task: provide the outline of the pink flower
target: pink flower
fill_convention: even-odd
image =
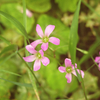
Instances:
[[[67,82],[70,83],[72,81],[72,77],[71,73],[75,75],[76,77],[77,75],[75,69],[76,67],[76,69],[80,75],[80,72],[83,79],[84,75],[84,72],[81,70],[77,69],[77,64],[75,64],[75,67],[72,65],[71,60],[67,58],[65,60],[65,67],[61,66],[57,69],[62,73],[66,72],[66,76],[65,77],[67,78]]]
[[[100,57],[98,56],[96,57],[95,58],[95,62],[98,63],[99,69],[100,72]],[[100,55],[100,52],[99,53]]]
[[[23,57],[23,59],[27,62],[33,62],[35,59],[34,66],[34,71],[35,71],[39,70],[41,66],[41,61],[45,67],[46,66],[50,63],[50,62],[48,58],[46,57],[44,57],[44,52],[42,50],[36,51],[31,45],[27,45],[26,48],[29,52],[33,54],[34,55],[26,56],[28,57]]]
[[[45,30],[45,34],[43,34],[43,32],[39,24],[38,25],[37,23],[36,30],[38,34],[42,39],[39,39],[31,43],[31,45],[35,48],[37,45],[42,43],[41,47],[45,52],[48,48],[48,42],[50,42],[56,45],[59,45],[60,44],[60,40],[58,38],[54,37],[49,37],[53,30],[54,30],[55,26],[53,25],[48,25]]]

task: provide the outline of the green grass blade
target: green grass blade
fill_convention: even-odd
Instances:
[[[71,27],[70,32],[70,36],[69,45],[69,49],[71,57],[72,63],[75,64],[76,60],[76,47],[78,40],[77,42],[78,38],[78,33],[77,35],[78,31],[78,20],[80,8],[81,0],[79,0],[79,2],[76,10],[74,15]]]
[[[0,68],[0,72],[8,73],[13,75],[20,76],[22,76],[18,74],[13,72],[1,69]]]
[[[76,60],[76,48],[78,40],[78,33],[77,35],[78,31],[78,21],[80,8],[81,2],[81,0],[79,0],[77,8],[74,15],[71,27],[70,31],[70,35],[69,46],[69,51],[71,56],[72,64],[75,64]],[[81,76],[77,71],[75,68],[75,70],[79,81],[82,82],[81,84],[84,94],[84,95],[86,99],[87,100],[86,91],[85,90],[84,83]]]
[[[0,35],[0,39],[9,45],[11,44],[10,41],[9,41],[3,37],[1,36]]]
[[[0,15],[4,16],[5,17],[10,21],[21,31],[22,35],[26,37],[27,40],[28,38],[28,36],[26,31],[22,24],[16,19],[12,16],[2,11],[0,11]]]
[[[26,20],[27,22],[26,11],[26,2],[27,1],[23,0],[23,21],[25,29],[26,29],[26,25],[27,23]]]
[[[6,47],[1,51],[0,56],[3,54],[4,54],[9,51],[14,50],[18,49],[17,48],[17,46],[15,45],[10,45]]]
[[[0,63],[0,67],[2,65],[8,60],[12,57],[14,56],[19,52],[25,49],[26,48],[23,48],[19,50],[14,52],[8,56],[4,58],[0,58],[0,61],[3,61]]]
[[[28,69],[28,73],[32,84],[33,88],[38,100],[40,100],[39,93],[38,92],[36,83],[34,78],[32,74],[32,72],[31,74],[29,70]]]
[[[35,75],[34,76],[34,72],[32,75],[31,69],[30,71],[28,67],[28,73],[33,87],[33,89],[36,95],[38,100],[40,100],[39,94],[37,88],[35,81],[35,79],[38,81]],[[26,0],[23,0],[23,14],[24,26],[26,30],[26,20],[27,22],[26,17],[27,19],[26,14]],[[24,37],[24,43],[26,47],[27,44],[26,39]],[[27,50],[25,50],[25,51],[26,56],[30,55],[29,54]],[[28,64],[30,68],[31,68],[29,64]],[[20,54],[19,55],[21,58]],[[23,59],[22,58],[22,60],[23,60]]]
[[[1,79],[8,82],[12,83],[19,86],[23,86],[28,88],[32,88],[32,85],[31,84],[23,83],[16,82],[12,81],[2,78],[0,78]]]

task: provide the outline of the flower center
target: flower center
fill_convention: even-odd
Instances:
[[[71,68],[70,66],[66,68],[66,72],[69,73],[73,72],[72,71],[72,66]]]
[[[49,38],[47,37],[43,37],[42,41],[45,43],[47,43],[49,40]]]
[[[39,53],[37,53],[36,56],[38,59],[41,59],[41,54]]]

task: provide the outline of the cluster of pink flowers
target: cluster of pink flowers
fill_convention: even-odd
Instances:
[[[34,71],[35,71],[39,70],[41,66],[41,61],[45,67],[46,66],[50,63],[50,60],[46,57],[44,57],[44,52],[42,51],[46,51],[48,48],[49,42],[54,43],[52,44],[59,45],[60,44],[60,40],[58,38],[54,37],[49,37],[53,30],[54,30],[55,26],[53,25],[48,25],[45,30],[45,35],[43,32],[40,26],[40,25],[37,24],[36,29],[36,31],[41,38],[42,39],[39,39],[33,42],[29,45],[26,46],[26,49],[32,54],[34,55],[32,55],[27,57],[23,57],[23,59],[27,62],[33,62],[35,59],[34,66]],[[35,49],[38,44],[43,44],[41,46],[41,50],[37,51]]]
[[[41,61],[43,65],[46,66],[50,63],[50,60],[46,57],[44,55],[44,50],[45,52],[48,48],[49,42],[54,43],[52,44],[58,45],[60,44],[60,40],[58,38],[54,37],[50,37],[50,35],[54,29],[56,27],[53,25],[48,25],[45,30],[45,35],[43,32],[40,26],[40,25],[37,24],[36,28],[36,32],[37,32],[41,39],[39,39],[33,42],[29,45],[26,46],[26,48],[32,55],[25,57],[22,58],[27,62],[31,62],[35,61],[34,64],[33,68],[35,72],[36,71],[39,70],[41,66]],[[84,72],[81,70],[77,69],[77,64],[75,64],[75,67],[72,64],[70,59],[66,58],[65,61],[65,67],[61,66],[58,68],[59,71],[63,73],[65,72],[66,74],[67,81],[69,84],[72,80],[72,76],[71,73],[75,75],[76,77],[77,75],[75,69],[76,69],[79,74],[81,74],[82,78],[84,77]],[[41,47],[42,48],[38,51],[35,50],[35,49],[38,44],[42,44]]]

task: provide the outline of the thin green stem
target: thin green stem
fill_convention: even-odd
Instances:
[[[94,67],[95,64],[94,64],[85,71],[89,71],[92,67]]]
[[[86,94],[84,83],[83,78],[82,81],[81,86],[82,86],[85,97],[86,100],[88,100]]]
[[[23,21],[25,29],[26,29],[26,23],[27,25],[26,19],[27,21],[26,12],[26,2],[27,1],[23,0]]]
[[[40,84],[37,78],[34,73],[29,66],[24,60],[18,51],[17,53],[21,59],[25,64],[26,66],[30,71],[35,78],[38,84],[40,85]]]

